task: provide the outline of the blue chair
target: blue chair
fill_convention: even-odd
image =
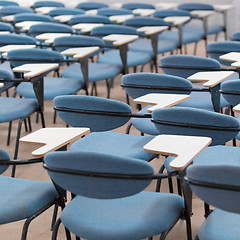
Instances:
[[[19,6],[19,4],[17,2],[13,1],[5,0],[1,0],[0,2],[0,6]]]
[[[155,9],[154,5],[146,3],[134,2],[127,2],[129,3],[124,3],[122,4],[122,8],[130,10],[139,9]]]
[[[132,158],[113,155],[94,153],[83,151],[78,152],[54,153],[47,154],[44,159],[44,167],[48,170],[48,174],[55,183],[65,189],[77,195],[64,209],[54,228],[52,239],[57,239],[58,228],[61,222],[71,232],[77,236],[77,238],[107,240],[141,239],[150,238],[155,235],[161,234],[161,239],[165,239],[168,233],[182,215],[184,208],[184,200],[180,196],[164,193],[142,192],[150,183],[154,176],[152,167],[148,163]],[[188,213],[184,211],[185,213],[188,231],[188,239],[191,240],[190,222]],[[141,180],[136,176],[142,176]],[[159,174],[159,178],[164,177]]]
[[[207,165],[195,166],[197,165],[190,166],[187,170],[187,180],[192,190],[199,198],[212,205],[217,208],[213,211],[204,222],[200,228],[197,235],[196,240],[204,240],[217,239],[222,240],[226,239],[233,240],[238,238],[240,233],[239,226],[240,215],[239,202],[239,188],[240,190],[239,182],[240,170],[239,166],[234,166],[225,162],[225,165],[220,166],[218,165],[213,165],[211,166]]]
[[[53,184],[50,182],[37,181],[24,179],[14,178],[9,177],[0,175],[1,190],[0,211],[0,225],[16,222],[21,220],[25,220],[24,227],[23,225],[21,240],[27,240],[27,233],[29,225],[35,218],[45,211],[58,202],[58,194]],[[6,171],[9,165],[14,165],[12,166],[41,162],[43,159],[27,160],[19,160],[11,161],[8,153],[2,149],[0,149],[0,174]]]
[[[34,10],[35,8],[44,7],[65,7],[63,3],[62,2],[52,1],[38,1],[34,2],[33,6]]]
[[[114,8],[106,7],[104,8],[102,8],[98,9],[97,14],[100,15],[110,17],[110,16],[123,15],[130,15],[133,13],[129,10],[125,9]]]
[[[231,40],[236,41],[240,41],[240,32],[236,32],[232,34]]]
[[[77,4],[76,8],[83,9],[85,11],[96,9],[98,9],[108,7],[108,4],[100,2],[93,2],[89,1],[91,2],[82,2],[78,4]]]
[[[186,78],[198,72],[203,71],[218,71],[222,70],[221,66],[219,62],[213,59],[201,57],[185,55],[171,55],[173,56],[168,56],[160,58],[160,66],[164,73],[181,77]],[[195,106],[189,105],[190,101],[189,100],[182,103],[181,102],[181,106],[197,107],[213,111],[217,111],[221,108],[229,105],[224,98],[220,96],[220,106],[218,98],[220,87],[220,83],[214,87],[209,89],[209,92],[201,92],[203,93],[195,92],[191,94],[196,98]],[[217,97],[211,98],[215,95],[214,90],[217,94]],[[227,79],[231,79],[231,77]]]
[[[14,24],[15,24],[19,22],[26,21],[37,21],[48,22],[52,22],[53,20],[50,16],[44,15],[33,13],[19,13],[21,14],[16,14],[14,17]]]
[[[52,17],[62,15],[77,15],[84,14],[84,11],[80,9],[70,8],[60,7],[55,9],[54,9],[50,11],[49,11],[48,15],[50,15]]]
[[[0,15],[1,17],[9,15],[13,15],[23,13],[33,13],[33,10],[30,8],[17,6],[13,6],[9,5],[11,6],[5,6],[0,9]]]
[[[128,73],[128,68],[133,67],[135,72],[137,67],[138,66],[142,66],[142,71],[144,66],[144,65],[150,62],[152,58],[152,54],[140,52],[132,51],[127,51],[126,46],[127,48],[127,44],[126,44],[119,46],[118,49],[110,50],[105,53],[104,53],[98,58],[98,62],[100,63],[109,64],[111,63],[121,65],[125,74]],[[138,35],[138,33],[136,29],[131,27],[123,26],[113,24],[111,25],[106,25],[98,27],[92,29],[91,34],[92,36],[101,37],[111,34],[117,34],[134,35]],[[105,42],[105,46],[111,48],[109,47],[114,48],[112,42]]]
[[[169,41],[173,41],[177,42],[178,46],[181,50],[182,53],[182,49],[184,45],[185,47],[185,55],[187,51],[187,49],[186,45],[191,43],[195,43],[194,51],[194,55],[196,55],[197,47],[197,43],[204,38],[204,36],[203,32],[193,28],[189,29],[189,25],[191,25],[192,17],[192,15],[187,11],[175,9],[168,9],[166,10],[158,10],[154,12],[153,16],[157,18],[174,17],[190,17],[190,20],[183,24],[184,25],[175,26],[171,31],[163,32],[160,36],[159,34],[159,39]]]
[[[81,15],[79,16],[75,16],[70,19],[68,23],[70,25],[74,25],[80,23],[97,23],[110,24],[112,23],[109,18],[105,16],[96,15],[90,16],[92,15]]]
[[[74,96],[59,96],[54,99],[54,108],[57,112],[60,118],[70,126],[75,127],[90,127],[91,133],[73,144],[70,149],[70,151],[78,151],[82,149],[86,151],[98,153],[108,153],[116,156],[131,157],[146,161],[150,161],[158,155],[143,151],[143,146],[154,137],[148,136],[141,136],[131,135],[110,131],[122,126],[130,120],[132,116],[132,110],[128,104],[114,100],[90,96],[84,96],[76,95]]]
[[[88,62],[87,66],[83,66],[77,63],[72,64],[68,67],[63,70],[62,75],[63,77],[68,78],[78,79],[78,81],[84,82],[86,90],[88,89],[88,82],[92,83],[92,89],[91,93],[93,96],[93,91],[95,87],[95,92],[97,95],[96,88],[96,82],[106,80],[107,88],[107,97],[110,98],[110,87],[111,89],[110,81],[121,72],[122,68],[121,64],[107,63],[102,63]],[[95,37],[87,36],[78,36],[74,35],[76,36],[63,37],[55,39],[52,47],[58,51],[62,51],[68,48],[73,47],[84,47],[99,46],[100,48],[104,47],[104,42],[100,39]],[[86,73],[86,67],[89,68]],[[81,67],[82,66],[82,70]]]
[[[2,30],[4,33],[6,31],[11,33],[14,32],[14,28],[13,28],[12,24],[8,23],[0,22],[0,35]]]

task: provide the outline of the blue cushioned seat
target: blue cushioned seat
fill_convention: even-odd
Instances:
[[[84,11],[79,9],[71,8],[61,7],[57,7],[59,8],[54,9],[50,11],[49,11],[48,15],[50,15],[52,17],[62,15],[77,15],[84,14]]]
[[[108,7],[108,4],[100,2],[94,2],[88,1],[90,2],[81,2],[77,4],[76,8],[82,9],[86,11],[94,9],[98,9]]]
[[[177,219],[184,206],[183,198],[169,194],[160,194],[148,192],[143,192],[133,196],[124,198],[107,200],[103,199],[102,200],[89,198],[78,196],[63,210],[61,217],[62,223],[73,233],[84,238],[91,240],[91,239],[110,240],[114,239],[119,240],[129,239],[133,240],[141,239],[158,234],[169,228],[174,220]],[[155,221],[160,216],[165,221]],[[95,227],[93,229],[93,222]]]
[[[1,0],[0,2],[0,6],[12,6],[10,5],[14,6],[18,6],[20,5],[16,2],[15,1]]]
[[[37,21],[48,22],[52,22],[53,20],[50,16],[44,15],[33,13],[22,13],[20,14],[16,14],[14,17],[14,23],[16,23],[24,21]]]
[[[138,9],[155,9],[154,5],[148,3],[134,2],[126,2],[128,3],[123,3],[121,7],[127,9],[131,10]]]
[[[23,13],[33,13],[33,9],[27,7],[23,7],[10,5],[11,6],[5,6],[0,9],[0,16],[2,16],[13,15]]]
[[[34,1],[33,8],[46,7],[64,7],[64,4],[62,2],[54,1],[36,1],[35,3]]]

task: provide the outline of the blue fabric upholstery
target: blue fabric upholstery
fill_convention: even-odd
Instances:
[[[203,3],[183,3],[178,5],[178,9],[187,10],[187,11],[200,10],[214,10],[214,7],[212,5]]]
[[[0,103],[1,107],[0,112],[0,123],[7,122],[25,117],[25,116],[30,114],[38,109],[38,104],[37,100],[33,99],[10,98],[9,98],[5,97],[0,97]]]
[[[138,16],[140,17],[136,17],[125,20],[124,24],[128,26],[136,27],[149,26],[170,26],[170,24],[162,19],[151,17],[152,18],[146,17],[142,17]]]
[[[157,155],[150,153],[148,153],[143,150],[143,146],[153,139],[153,137],[149,136],[128,135],[126,134],[113,132],[109,131],[110,132],[95,132],[88,135],[81,139],[76,142],[71,146],[70,151],[77,151],[82,150],[91,152],[102,153],[111,153],[112,155],[135,158],[146,161],[152,160]]]
[[[33,13],[33,10],[31,8],[16,6],[5,6],[1,8],[0,11],[0,16],[13,15],[23,13]]]
[[[5,63],[0,64],[0,74],[1,78],[6,79],[10,79],[14,78],[14,73],[13,73],[9,62],[7,61],[3,62]],[[14,84],[13,82],[6,82],[8,81],[4,82],[4,87],[0,88],[0,93],[4,92],[5,91],[15,85]]]
[[[34,1],[33,8],[46,7],[64,7],[64,4],[62,2],[54,1],[36,1],[35,3]]]
[[[207,46],[207,51],[210,57],[217,60],[221,63],[225,65],[230,66],[232,62],[221,60],[219,59],[219,55],[220,56],[226,53],[233,52],[239,52],[240,50],[240,42],[234,41],[223,41],[221,42],[217,42],[209,43]]]
[[[12,6],[10,5],[14,6],[18,6],[20,5],[16,2],[15,1],[1,0],[0,2],[0,6]]]
[[[77,9],[78,8],[85,10],[85,11],[94,9],[98,9],[107,7],[109,6],[105,3],[97,2],[93,2],[89,1],[91,2],[82,2],[77,5]]]
[[[16,14],[14,17],[14,23],[25,21],[37,21],[48,22],[52,22],[53,20],[50,16],[44,15],[33,13],[23,13],[19,14]]]
[[[53,153],[47,154],[44,160],[46,166],[52,168],[74,170],[92,173],[98,173],[134,175],[152,175],[154,170],[150,164],[144,161],[139,161],[138,159],[113,155],[102,153],[80,151],[70,152]],[[48,173],[53,182],[74,194],[92,198],[105,199],[110,199],[126,197],[139,193],[147,187],[151,183],[151,179],[124,179],[95,177],[91,177],[84,175],[67,174],[55,172],[50,170]]]
[[[240,80],[238,79],[236,80],[232,80],[226,81],[221,84],[221,89],[222,91],[227,93],[228,92],[233,92],[238,93],[239,91],[239,95],[230,94],[226,94],[222,93],[223,96],[231,106],[234,106],[240,103]]]
[[[10,160],[10,156],[7,152],[2,149],[0,149],[0,162],[1,164],[1,161],[8,160],[6,161]],[[7,165],[1,165],[0,163],[0,175],[1,174],[7,170],[9,166]]]
[[[60,15],[77,15],[84,14],[84,11],[79,9],[71,8],[60,7],[55,9],[54,9],[50,11],[49,11],[48,15],[52,16],[52,17]]]
[[[128,15],[133,13],[131,11],[126,9],[113,8],[105,7],[107,8],[102,8],[98,10],[98,15],[108,16],[123,15]]]
[[[104,240],[110,240],[114,239],[119,240],[129,239],[134,240],[141,239],[158,234],[169,228],[171,225],[179,216],[184,207],[183,199],[179,196],[170,194],[160,193],[143,192],[130,197],[110,200],[91,199],[78,196],[63,210],[61,217],[62,222],[70,231],[79,236],[91,240],[95,239]]]
[[[122,4],[122,8],[129,9],[129,10],[140,9],[155,9],[154,5],[146,3],[134,2],[127,2],[129,3],[124,3]]]
[[[171,16],[187,16],[191,17],[192,16],[191,13],[190,13],[187,11],[175,9],[166,9],[162,10],[158,10],[153,13],[153,16],[159,18],[163,18]]]
[[[109,18],[105,16],[93,15],[94,16],[88,15],[81,15],[79,16],[75,16],[70,19],[68,23],[70,25],[72,25],[80,23],[97,23],[110,24],[111,22]]]
[[[122,66],[121,65],[111,64],[90,63],[89,63],[88,64],[88,68],[89,74],[88,72],[89,82],[94,82],[106,79],[107,78],[112,78],[119,74],[121,72],[122,68]],[[71,65],[70,66],[63,70],[62,75],[63,77],[70,78],[75,78],[81,81],[83,81],[83,77],[81,69],[79,64],[77,63]]]
[[[13,32],[14,30],[13,26],[9,23],[0,22],[0,31],[6,31]]]
[[[1,181],[0,188],[1,193],[0,206],[1,204],[0,213],[0,224],[4,224],[24,219],[33,215],[42,208],[49,203],[54,201],[58,194],[57,193],[52,183],[21,179],[13,178],[2,176],[0,176],[0,183]]]
[[[240,41],[240,32],[235,32],[234,34],[233,32],[232,39],[234,41]]]
[[[82,88],[83,84],[83,82],[73,78],[67,78],[49,77],[45,77],[44,80],[44,99],[47,100],[52,99],[57,96],[62,95],[74,94]],[[21,83],[16,89],[18,94],[26,98],[34,98],[36,97],[34,92],[32,83],[26,83]]]
[[[2,34],[0,38],[0,46],[11,45],[9,44],[18,45],[36,45],[37,43],[37,41],[33,38],[29,36],[22,35],[16,34]]]

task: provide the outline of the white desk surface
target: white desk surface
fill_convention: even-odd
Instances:
[[[155,5],[157,9],[172,9],[177,7],[178,5],[178,3],[173,3],[161,2],[159,3],[158,3]]]
[[[20,142],[23,143],[31,143],[43,145],[43,146],[33,151],[32,154],[35,157],[42,157],[46,154],[51,151],[54,151],[68,144],[73,141],[75,141],[81,138],[81,137],[90,133],[90,129],[88,128],[43,128],[41,129],[36,131],[28,135],[21,138],[20,137]]]
[[[74,58],[82,58],[89,55],[89,54],[94,53],[94,52],[99,50],[99,47],[80,47],[76,48],[70,48],[60,53],[67,56],[74,56]]]
[[[88,15],[97,15],[98,14],[98,10],[96,9],[91,10],[85,11],[85,14]]]
[[[233,8],[233,5],[228,4],[230,5],[225,4],[227,5],[221,4],[218,5],[218,4],[215,5],[213,5],[213,6],[215,10],[220,12],[229,10],[229,9]]]
[[[134,103],[151,105],[155,105],[155,106],[148,108],[148,112],[150,113],[159,108],[167,108],[175,105],[190,98],[190,95],[178,94],[167,94],[155,93],[151,93],[134,99]]]
[[[105,41],[112,41],[113,43],[113,45],[118,46],[126,44],[136,40],[137,38],[138,40],[138,36],[136,35],[132,35],[116,34],[112,34],[108,35],[102,38]]]
[[[197,17],[200,18],[204,18],[208,17],[214,13],[214,11],[206,10],[193,10],[195,11],[191,11],[191,13],[192,15]]]
[[[233,106],[233,111],[234,111],[238,113],[240,113],[240,104],[236,105],[234,108]]]
[[[44,34],[37,35],[35,38],[38,40],[45,40],[45,43],[49,43],[49,44],[53,43],[55,38],[67,36],[69,36],[72,34],[70,33],[42,33]]]
[[[192,75],[187,78],[188,80],[193,81],[206,81],[203,84],[204,87],[213,87],[229,77],[234,74],[234,71],[212,71],[210,72],[199,72]]]
[[[52,10],[56,9],[56,7],[38,7],[40,8],[35,8],[35,10],[37,13],[46,14],[47,14]]]
[[[8,31],[0,31],[0,35],[3,34],[10,34],[10,32]]]
[[[105,24],[99,23],[78,23],[80,24],[73,25],[72,28],[74,29],[81,30],[81,31],[86,33],[91,31],[92,29],[96,27],[102,26]]]
[[[50,64],[52,63],[41,64],[37,64],[37,63],[35,64],[27,64],[21,65],[17,67],[13,68],[13,72],[22,72],[26,73],[24,75],[25,78],[31,78],[39,75],[43,73],[54,69],[58,67],[60,65],[56,63]]]
[[[14,15],[6,15],[8,16],[4,16],[1,18],[3,21],[12,22],[14,21]]]
[[[59,15],[54,17],[53,18],[53,19],[58,21],[64,23],[68,22],[74,15]]]
[[[114,22],[121,24],[122,23],[126,20],[134,17],[134,15],[132,14],[128,14],[130,15],[120,15],[110,16],[109,19]]]
[[[182,170],[186,168],[200,152],[208,146],[211,142],[211,138],[207,137],[190,136],[174,135],[158,135],[144,146],[144,151],[158,154],[162,154],[176,157],[170,164],[170,168],[174,170]]]
[[[24,22],[19,22],[14,25],[17,27],[22,28],[22,29],[27,31],[28,30],[29,30],[32,25],[44,23],[41,21],[22,21]]]
[[[231,64],[232,67],[240,68],[240,52],[231,52],[220,56],[219,58],[222,60],[234,62],[234,63]]]
[[[150,16],[157,10],[153,9],[136,9],[132,10],[132,13],[137,14],[144,17]]]
[[[0,47],[0,52],[5,52],[5,53],[12,50],[23,49],[31,49],[36,47],[36,45],[6,45],[2,47]]]
[[[122,6],[123,4],[119,2],[115,3],[113,3],[110,5],[112,9],[113,8],[122,8]]]
[[[4,83],[0,83],[0,88],[4,87]]]
[[[151,35],[162,32],[163,31],[168,30],[168,26],[143,26],[145,27],[138,28],[137,31],[140,32],[144,32],[145,35]]]
[[[191,19],[189,18],[191,17],[185,16],[169,16],[171,17],[166,17],[165,16],[164,21],[172,23],[175,25],[181,25]]]

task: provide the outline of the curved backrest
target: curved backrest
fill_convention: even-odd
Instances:
[[[240,52],[240,42],[234,41],[224,41],[220,42],[216,42],[210,43],[207,45],[207,49],[208,55],[212,58],[217,60],[221,63],[225,65],[230,66],[232,62],[228,61],[220,60],[219,57],[224,54],[231,52]]]
[[[181,77],[186,78],[197,72],[201,71],[216,70],[221,69],[221,66],[219,62],[213,59],[202,57],[193,56],[187,55],[173,55],[169,56],[163,57],[160,60],[160,66],[164,72],[164,73]]]
[[[122,77],[122,85],[127,94],[133,98],[133,99],[150,93],[168,93],[185,94],[189,94],[192,87],[192,83],[189,81],[183,78],[173,76],[164,74],[150,73],[135,73],[131,74],[127,74]],[[171,89],[164,90],[164,87],[169,88],[173,87],[172,91]],[[185,90],[186,91],[181,91],[181,90]]]
[[[33,13],[33,10],[31,8],[16,6],[6,6],[0,9],[0,16],[15,15],[15,14],[26,13]]]
[[[55,9],[54,9],[50,11],[49,11],[48,15],[52,16],[52,17],[60,15],[77,15],[84,14],[84,11],[80,9],[70,8],[60,7]]]
[[[12,79],[14,78],[14,74],[12,70],[9,62],[7,61],[3,62],[5,63],[0,64],[0,78],[3,79]],[[4,92],[5,91],[15,85],[13,84],[15,83],[6,81],[5,83],[4,81],[4,87],[0,88],[0,93]],[[1,166],[0,168],[1,170]]]
[[[50,16],[44,15],[33,13],[20,13],[22,14],[18,14],[14,16],[14,23],[16,23],[24,21],[37,21],[48,22],[52,22],[53,20]]]
[[[0,149],[0,162],[3,160],[7,161],[5,160],[10,160],[10,157],[8,153],[2,149]],[[7,170],[8,166],[9,165],[1,165],[0,163],[0,174],[1,174]]]
[[[128,19],[124,22],[125,25],[135,27],[150,26],[170,26],[170,24],[166,22],[162,19],[157,18],[141,17],[136,17]]]
[[[13,26],[11,24],[7,23],[0,22],[0,31],[6,31],[13,32],[14,30]]]
[[[228,141],[234,138],[238,134],[239,128],[239,121],[233,117],[210,111],[206,110],[187,107],[170,107],[172,108],[161,109],[157,109],[153,112],[152,117],[156,127],[159,131],[160,134],[171,134],[180,135],[199,136],[212,137],[212,145],[219,145],[224,144]]]
[[[59,53],[54,51],[42,49],[20,49],[16,50],[13,50],[8,52],[8,58],[10,62],[12,67],[16,67],[23,64],[32,63],[57,63],[60,61],[61,63],[64,59],[63,55],[62,55]]]
[[[85,10],[85,11],[95,9],[105,8],[108,7],[108,4],[99,2],[93,2],[89,1],[91,2],[82,2],[77,5],[77,9],[78,8]]]
[[[232,80],[226,81],[221,84],[221,90],[223,91],[222,95],[231,106],[234,106],[240,103],[240,80],[238,79],[236,80]]]
[[[67,190],[77,195],[93,198],[107,199],[111,199],[125,197],[138,193],[145,189],[150,184],[151,180],[147,179],[146,180],[140,179],[125,179],[106,177],[97,177],[96,174],[106,173],[108,175],[125,175],[136,176],[140,175],[147,176],[152,176],[153,172],[153,169],[149,163],[131,158],[125,158],[118,156],[80,151],[75,152],[56,152],[47,154],[44,159],[45,165],[48,169],[48,173],[54,183]],[[77,174],[65,173],[61,173],[53,170],[55,169],[73,171]]]
[[[131,114],[131,110],[130,106],[125,103],[114,100],[90,96],[84,96],[76,95],[74,96],[60,96],[53,99],[54,107],[58,109],[60,108],[69,109],[75,109],[81,111],[78,113],[71,112],[57,111],[57,112],[61,119],[69,125],[75,127],[89,127],[92,132],[105,131],[111,130],[119,127],[123,125],[130,119],[129,114]]]
[[[97,23],[110,24],[111,22],[109,18],[105,16],[93,15],[94,16],[88,15],[81,15],[79,16],[75,16],[70,19],[68,23],[70,25],[72,25],[80,23]]]
[[[11,44],[23,45],[36,45],[37,43],[37,41],[33,38],[29,36],[16,34],[0,34],[0,46],[3,46]]]
[[[122,4],[122,8],[131,10],[138,9],[155,9],[154,5],[146,3],[136,2],[127,2],[129,3],[124,3]]]
[[[240,41],[240,32],[237,32],[233,33],[231,40],[236,41]]]
[[[104,43],[103,40],[100,39],[95,37],[90,36],[76,35],[71,35],[73,36],[69,36],[57,38],[54,40],[53,47],[56,50],[60,52],[65,50],[71,47],[88,47],[95,46],[104,47]]]
[[[35,3],[34,1],[33,8],[46,7],[64,7],[64,4],[62,2],[52,1],[36,1]]]
[[[236,213],[240,213],[240,207],[239,203],[240,201],[240,166],[224,165],[193,165],[189,166],[186,173],[188,181],[193,192],[200,198],[205,202],[218,208],[228,211]]]
[[[131,11],[126,9],[113,8],[105,7],[107,8],[102,8],[98,10],[98,15],[109,16],[124,15],[129,15],[133,13]]]
[[[158,10],[153,13],[153,16],[159,18],[163,18],[171,16],[187,16],[191,17],[191,14],[187,11],[175,9],[166,9],[162,10]]]
[[[18,6],[20,5],[16,2],[15,1],[1,0],[0,2],[0,6]]]
[[[31,35],[35,36],[42,33],[72,33],[74,32],[72,28],[71,27],[64,24],[56,23],[51,23],[45,22],[47,23],[36,24],[31,26],[28,32]]]
[[[197,10],[214,10],[214,7],[212,5],[203,3],[182,3],[184,4],[179,4],[178,7],[178,9],[190,11]]]

